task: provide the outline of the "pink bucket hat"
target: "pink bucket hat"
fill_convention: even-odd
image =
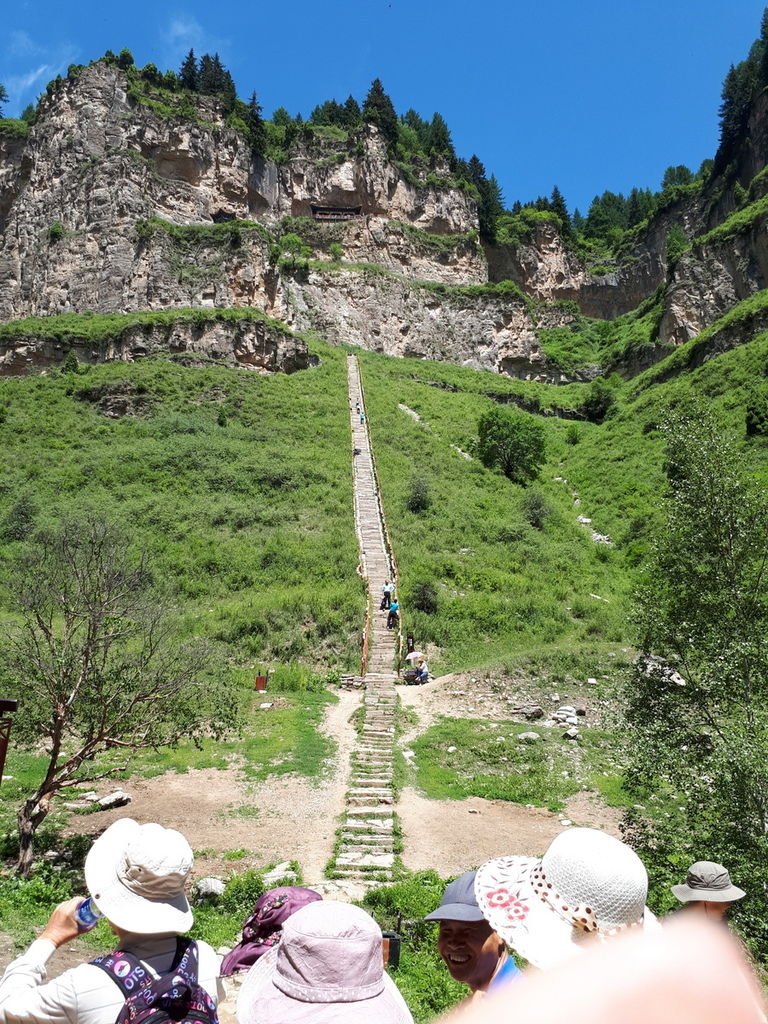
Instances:
[[[528,962],[541,969],[553,967],[583,949],[583,940],[591,934],[602,939],[631,927],[646,928],[660,927],[645,905],[648,885],[647,873],[641,861],[631,848],[617,839],[595,829],[571,828],[555,838],[542,858],[511,856],[490,860],[478,870],[475,885],[478,905],[492,928]]]
[[[411,1015],[401,995],[383,967],[381,930],[372,918],[361,908],[333,901],[321,901],[302,907],[285,922],[280,944],[262,957],[248,972],[237,999],[237,1019],[240,1024],[359,1024],[413,1024]]]

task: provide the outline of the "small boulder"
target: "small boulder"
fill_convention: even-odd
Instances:
[[[538,733],[531,731],[519,734],[517,738],[521,742],[528,744],[534,744],[540,740],[540,736]]]
[[[447,751],[449,754],[454,753],[457,751],[457,747],[452,745],[447,748]],[[411,752],[407,752],[411,754],[413,753]]]
[[[117,790],[112,793],[99,799],[98,804],[102,810],[112,809],[124,806],[130,803],[132,799],[129,794],[121,790]]]
[[[597,686],[598,684],[598,680],[594,677],[590,677],[586,679],[587,685],[593,686]]]
[[[264,885],[267,889],[276,887],[280,885],[294,885],[297,881],[297,876],[292,867],[290,862],[282,862],[263,875],[263,881]]]
[[[223,894],[225,889],[225,882],[220,878],[214,876],[210,876],[200,879],[195,883],[193,891],[193,902],[197,904],[208,903],[217,903],[220,898]]]
[[[580,734],[578,728],[572,725],[567,731],[563,733],[563,738],[570,741],[574,741],[578,740]]]

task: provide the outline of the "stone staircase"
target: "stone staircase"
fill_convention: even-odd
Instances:
[[[397,677],[396,661],[399,654],[399,631],[386,629],[387,613],[379,610],[383,581],[395,578],[385,539],[367,424],[361,424],[355,403],[364,404],[357,361],[354,356],[348,356],[348,376],[353,445],[358,454],[354,455],[355,520],[361,555],[362,572],[368,583],[367,658],[361,679],[365,689],[363,703],[363,724],[352,758],[344,821],[339,831],[333,875],[371,885],[391,878],[395,857],[395,820],[393,778],[394,735],[397,698],[395,684]]]

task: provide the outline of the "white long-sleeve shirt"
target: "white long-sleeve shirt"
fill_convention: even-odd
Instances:
[[[125,998],[116,983],[100,968],[87,963],[68,970],[52,981],[46,983],[46,965],[57,948],[48,939],[38,939],[20,956],[8,966],[0,982],[0,1024],[114,1024]],[[172,965],[177,949],[176,936],[124,936],[120,940],[120,948],[132,953],[158,974],[166,973]],[[217,1003],[225,997],[219,977],[220,958],[207,943],[198,940],[198,982]]]

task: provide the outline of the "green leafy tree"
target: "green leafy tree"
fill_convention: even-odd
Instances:
[[[117,65],[123,70],[127,70],[134,65],[134,58],[130,50],[124,47],[117,56]]]
[[[768,506],[764,492],[745,467],[744,456],[703,405],[672,414],[661,429],[666,443],[666,478],[665,521],[637,596],[636,625],[641,658],[625,692],[629,763],[626,782],[631,793],[647,806],[649,790],[662,794],[655,813],[631,815],[631,829],[661,894],[685,864],[702,857],[727,864],[740,885],[752,893],[764,891],[768,880],[768,520]],[[763,958],[768,954],[768,923],[758,900],[746,900],[737,912],[743,929]]]
[[[8,97],[7,90],[1,82],[0,85],[0,117],[4,117],[4,110],[2,104],[8,101]]]
[[[179,72],[179,82],[183,88],[193,91],[197,91],[199,86],[199,74],[198,63],[193,49],[190,50],[181,65]]]
[[[543,425],[530,415],[512,410],[494,409],[484,414],[478,422],[478,456],[485,466],[491,468],[497,467],[513,482],[524,484],[536,477],[545,458],[545,438]]]
[[[693,172],[685,165],[680,164],[667,167],[664,173],[662,181],[662,190],[667,190],[679,186],[684,186],[690,184],[694,178]]]
[[[377,77],[372,83],[362,109],[362,117],[365,122],[377,126],[388,143],[393,146],[396,142],[398,121],[394,106],[390,98],[385,92],[381,81]]]
[[[4,690],[18,698],[21,710],[14,724],[14,736],[39,752],[44,749],[48,761],[41,777],[18,810],[19,844],[18,871],[26,877],[32,867],[34,835],[62,791],[96,781],[128,766],[131,752],[142,748],[157,749],[187,739],[216,736],[235,722],[237,697],[228,683],[210,679],[209,654],[202,646],[181,644],[150,585],[150,569],[144,557],[131,558],[129,541],[101,519],[64,522],[52,532],[40,535],[11,568],[6,581],[13,614],[2,632]],[[109,750],[125,752],[125,764],[104,763],[103,756]]]

